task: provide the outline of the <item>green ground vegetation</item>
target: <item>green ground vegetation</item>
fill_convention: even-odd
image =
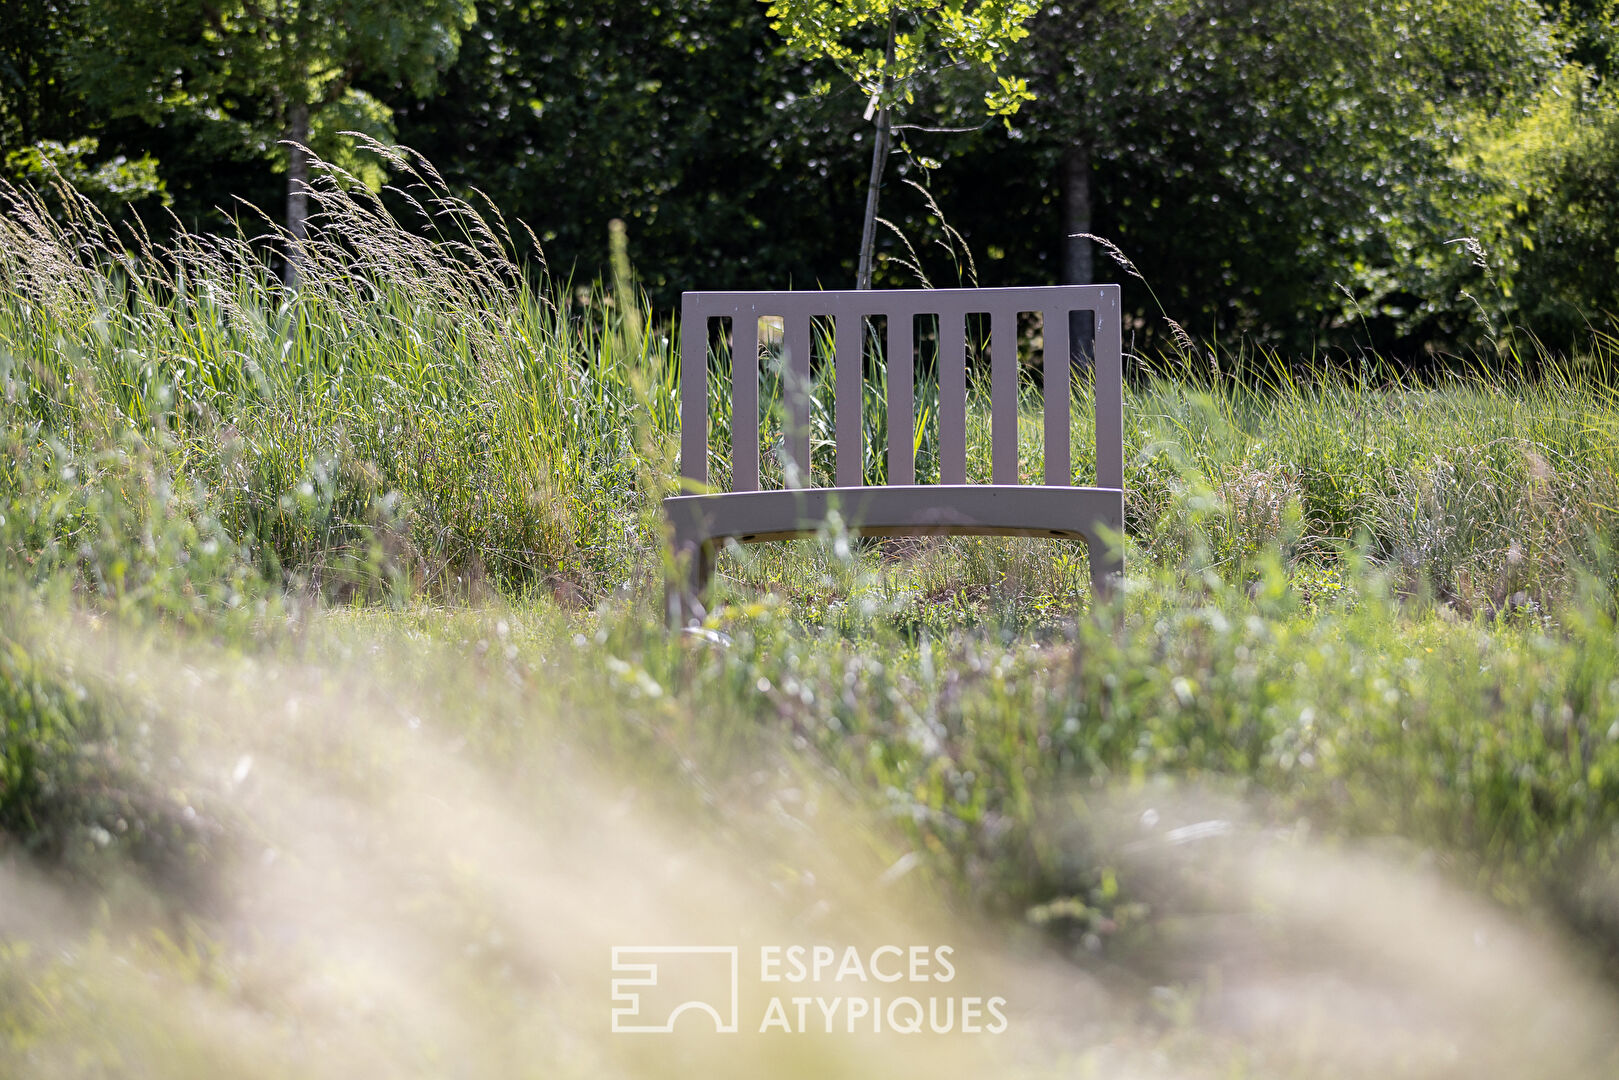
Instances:
[[[505,777],[535,744],[563,738],[637,775],[647,798],[722,834],[799,817],[818,789],[878,822],[861,842],[971,918],[1039,929],[1048,946],[1080,958],[1145,956],[1181,911],[1108,849],[1101,794],[1190,785],[1238,802],[1262,824],[1384,844],[1495,905],[1564,927],[1600,958],[1619,943],[1619,912],[1606,885],[1619,833],[1619,399],[1610,380],[1619,342],[1598,330],[1578,360],[1560,361],[1511,336],[1479,363],[1423,382],[1367,362],[1339,369],[1202,346],[1131,363],[1126,399],[1127,583],[1111,607],[1089,597],[1083,550],[1032,541],[961,539],[871,545],[841,535],[724,554],[706,634],[669,634],[663,624],[664,543],[657,501],[673,489],[678,390],[668,323],[642,306],[626,271],[607,288],[537,287],[520,274],[503,223],[436,188],[418,161],[394,158],[438,223],[431,234],[393,221],[361,186],[331,172],[320,183],[297,291],[287,291],[252,240],[187,234],[160,247],[126,249],[82,202],[64,222],[24,190],[7,189],[0,224],[0,611],[0,850],[96,898],[129,873],[202,938],[253,831],[200,782],[157,778],[206,739],[208,716],[167,681],[225,680],[249,666],[298,672],[426,724]],[[69,1012],[30,962],[0,953],[0,995],[16,1046]],[[232,705],[274,730],[285,710],[267,676],[264,696]],[[1092,463],[1083,385],[1075,397],[1075,477]],[[974,407],[971,470],[988,475],[986,410]],[[1025,471],[1039,470],[1037,392],[1029,387]],[[818,387],[817,454],[828,444],[829,386]],[[725,437],[723,381],[714,379],[716,447]],[[876,389],[867,422],[881,443]]]

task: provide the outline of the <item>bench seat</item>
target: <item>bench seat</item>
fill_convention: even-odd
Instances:
[[[1113,576],[1122,571],[1122,559],[1112,549],[1123,526],[1123,491],[1109,488],[971,484],[967,485],[896,485],[844,488],[813,488],[676,496],[664,500],[663,507],[672,528],[675,557],[703,561],[711,568],[715,545],[729,539],[744,544],[809,537],[821,532],[835,509],[850,534],[877,536],[964,535],[1011,535],[1083,541],[1087,546],[1094,591],[1105,593]]]

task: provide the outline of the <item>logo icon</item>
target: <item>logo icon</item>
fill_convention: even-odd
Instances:
[[[739,951],[737,946],[613,946],[612,951],[612,1033],[671,1033],[684,1013],[705,1013],[712,1019],[716,1033],[735,1033],[738,1029],[738,987]],[[699,1019],[687,1023],[701,1025]]]

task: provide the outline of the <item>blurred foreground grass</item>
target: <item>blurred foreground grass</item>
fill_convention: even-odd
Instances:
[[[660,497],[673,474],[674,366],[661,330],[645,332],[628,282],[580,301],[532,288],[505,258],[504,229],[417,176],[433,230],[396,224],[340,175],[324,179],[298,293],[283,292],[249,241],[190,236],[168,251],[130,250],[73,198],[12,191],[0,227],[0,861],[0,1064],[37,1075],[721,1075],[1089,1070],[1089,1075],[1612,1075],[1614,947],[1619,944],[1619,635],[1615,635],[1619,428],[1612,339],[1596,333],[1589,357],[1491,356],[1492,374],[1427,385],[1269,365],[1245,381],[1140,374],[1126,401],[1129,583],[1113,610],[1089,611],[1081,553],[1021,540],[862,545],[840,536],[728,554],[708,634],[671,636],[662,628]],[[1014,1038],[993,1044],[724,1040],[660,1049],[606,1037],[608,945],[687,940],[914,942],[942,935],[1011,1003]],[[977,412],[972,469],[987,473],[987,433]],[[1090,466],[1080,390],[1075,473]],[[1038,422],[1022,444],[1035,471]]]

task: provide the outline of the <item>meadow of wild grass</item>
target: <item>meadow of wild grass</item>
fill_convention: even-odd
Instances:
[[[672,489],[677,391],[667,325],[639,306],[630,280],[578,290],[525,280],[498,215],[448,196],[425,163],[390,150],[415,199],[403,223],[335,171],[321,180],[296,292],[283,289],[255,240],[184,235],[158,247],[101,221],[71,195],[5,190],[0,226],[0,613],[0,1063],[45,1075],[387,1075],[889,1073],[899,1060],[868,1044],[685,1046],[672,1058],[604,1038],[607,943],[740,933],[868,940],[925,929],[972,942],[989,978],[1014,988],[1017,1047],[928,1049],[934,1071],[1184,1075],[1612,1075],[1619,820],[1619,415],[1613,338],[1594,331],[1589,356],[1502,353],[1457,376],[1403,379],[1369,357],[1333,368],[1222,354],[1135,359],[1126,398],[1127,582],[1110,609],[1091,604],[1082,552],[1030,541],[960,540],[868,545],[840,536],[727,553],[705,635],[670,635],[663,626],[660,497]],[[988,475],[987,409],[974,410],[970,475]],[[1075,476],[1091,465],[1083,385],[1075,407]],[[1033,390],[1023,446],[1035,474],[1040,429]],[[724,382],[714,379],[716,446],[724,439]]]

